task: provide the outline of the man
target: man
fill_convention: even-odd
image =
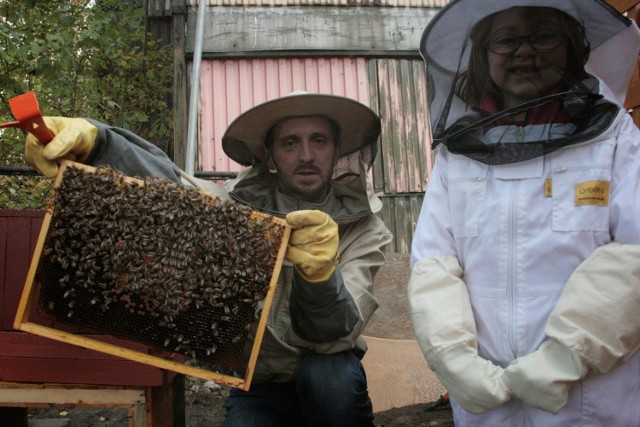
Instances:
[[[44,147],[31,135],[27,136],[25,153],[27,160],[45,176],[57,174],[57,161],[63,158],[75,158],[90,165],[109,165],[133,176],[161,176],[211,190],[220,197],[231,198],[262,212],[286,218],[293,228],[286,257],[270,312],[251,386],[249,392],[233,389],[226,404],[227,416],[224,426],[306,425],[311,426],[373,426],[373,415],[364,371],[360,360],[367,348],[361,334],[378,304],[372,294],[374,276],[384,261],[383,249],[393,238],[384,223],[373,214],[381,208],[381,202],[373,193],[367,174],[375,156],[381,121],[369,108],[350,99],[329,95],[296,93],[258,105],[245,112],[230,125],[223,138],[223,149],[230,158],[247,167],[223,188],[186,175],[154,146],[129,132],[86,119],[45,117],[46,124],[57,137]]]

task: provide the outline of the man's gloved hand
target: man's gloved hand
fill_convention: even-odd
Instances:
[[[331,217],[325,213],[317,210],[302,210],[289,213],[286,217],[287,223],[293,227],[289,241],[287,252],[285,258],[293,264],[307,282],[319,282],[327,280],[335,270],[338,261],[337,257],[338,243],[339,245],[338,227]]]
[[[25,158],[31,165],[43,175],[50,178],[55,177],[58,171],[58,162],[63,159],[83,161],[88,157],[94,147],[98,129],[85,119],[77,118],[53,117],[43,117],[47,126],[55,136],[53,140],[46,145],[43,144],[30,133],[25,140]]]
[[[557,414],[567,402],[570,388],[573,383],[586,375],[588,369],[580,353],[567,347],[554,339],[548,339],[534,352],[516,359],[505,369],[503,380],[509,389],[514,393],[516,397],[528,404],[552,413]]]
[[[439,353],[437,360],[430,360],[430,365],[451,396],[467,411],[473,413],[482,413],[488,410],[492,410],[509,401],[513,396],[502,380],[504,369],[479,356],[476,349],[468,343],[463,342],[445,350]]]

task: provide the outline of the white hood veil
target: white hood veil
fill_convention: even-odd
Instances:
[[[628,85],[637,60],[640,32],[635,23],[622,15],[604,1],[595,0],[453,0],[429,22],[422,35],[420,51],[425,62],[428,86],[430,123],[433,134],[433,146],[446,145],[451,152],[464,155],[487,164],[507,164],[534,158],[559,148],[592,138],[607,128],[624,102]],[[466,74],[472,48],[471,34],[476,24],[494,13],[513,7],[544,7],[558,9],[571,17],[584,27],[588,59],[584,67],[587,75],[573,78],[564,74],[562,82],[573,82],[558,93],[545,96],[513,108],[490,112],[477,108],[469,108],[456,87]],[[569,123],[526,126],[517,130],[512,126],[494,126],[498,119],[517,112],[527,111],[558,99],[562,100],[565,109],[572,118]],[[486,127],[492,127],[491,131],[485,133]]]

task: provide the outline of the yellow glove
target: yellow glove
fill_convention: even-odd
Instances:
[[[77,118],[53,117],[43,117],[48,129],[56,136],[46,146],[29,133],[25,141],[25,158],[31,165],[43,175],[50,178],[55,177],[58,171],[58,162],[63,159],[83,161],[88,157],[94,147],[98,129],[85,119]]]
[[[329,215],[317,210],[302,210],[289,213],[286,217],[287,222],[293,229],[289,241],[288,249],[285,258],[295,265],[301,275],[309,282],[319,282],[327,280],[335,270],[338,261],[337,253],[339,241],[338,226]]]

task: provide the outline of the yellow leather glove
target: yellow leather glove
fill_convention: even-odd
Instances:
[[[83,162],[89,155],[94,147],[98,129],[85,119],[77,118],[53,117],[43,117],[48,129],[56,136],[48,144],[44,145],[33,134],[28,134],[25,141],[25,158],[31,165],[43,175],[50,178],[55,177],[58,172],[58,161],[65,159]]]
[[[302,210],[289,213],[286,217],[287,223],[293,227],[289,241],[287,252],[285,258],[293,264],[307,282],[321,282],[327,280],[335,270],[338,260],[337,253],[339,241],[338,227],[331,217],[325,213],[317,210]]]

